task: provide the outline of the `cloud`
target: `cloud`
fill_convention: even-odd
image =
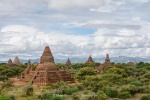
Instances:
[[[18,55],[23,58],[27,58],[31,57],[35,58],[39,58],[44,48],[44,46],[49,45],[52,50],[53,54],[58,57],[61,56],[75,56],[86,57],[90,54],[96,57],[100,57],[105,55],[106,53],[110,53],[111,56],[127,55],[136,56],[149,56],[150,52],[150,22],[149,13],[150,13],[148,9],[150,4],[149,0],[87,0],[77,0],[73,1],[69,0],[14,0],[1,0],[0,5],[0,40],[0,55],[8,57]]]
[[[86,8],[100,6],[103,2],[103,0],[88,0],[88,2],[85,0],[73,0],[75,1],[65,0],[66,1],[62,0],[57,1],[59,0],[49,0],[49,8],[54,9],[60,10],[65,9],[69,9],[74,8],[78,9],[79,8]]]
[[[37,31],[37,29],[27,26],[23,25],[7,25],[9,26],[5,26],[5,27],[1,29],[1,32],[7,32],[5,33],[9,32],[13,32],[14,34],[14,32],[25,33],[31,33],[29,32],[34,33],[38,32]]]
[[[149,44],[150,40],[150,37],[148,33],[143,34],[139,34],[135,31],[126,29],[118,30],[115,29],[113,30],[105,28],[99,29],[94,33],[91,35],[82,35],[68,34],[62,33],[58,31],[51,31],[47,33],[38,31],[36,28],[31,27],[23,25],[11,25],[6,26],[1,29],[0,37],[1,43],[0,41],[1,47],[0,51],[3,55],[5,54],[10,56],[7,57],[11,57],[17,55],[18,55],[22,58],[39,58],[41,55],[45,46],[49,45],[51,49],[53,54],[58,57],[58,56],[63,55],[68,57],[75,56],[85,57],[90,54],[91,54],[95,57],[105,56],[105,53],[109,53],[111,56],[120,55],[124,55],[132,52],[131,56],[135,56],[137,55],[139,56],[144,55],[148,55],[150,46]],[[21,31],[22,29],[30,30],[32,31]],[[143,50],[146,52],[140,52],[140,53],[137,51],[141,51]],[[134,53],[133,50],[137,50]]]

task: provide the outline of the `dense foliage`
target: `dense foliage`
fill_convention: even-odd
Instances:
[[[7,64],[3,63],[1,64],[0,65],[0,81],[2,81],[6,80],[11,77],[16,76],[18,76],[26,67],[26,65],[25,64],[15,65],[12,67],[7,66]]]
[[[21,91],[23,92],[20,92],[26,95],[24,95],[20,94],[21,98],[29,98],[25,100],[68,100],[68,98],[74,100],[106,100],[110,99],[112,100],[127,99],[133,98],[136,94],[140,95],[138,99],[141,100],[149,100],[150,90],[150,64],[148,63],[140,62],[136,64],[134,63],[117,63],[113,65],[115,66],[105,68],[102,72],[98,73],[93,69],[101,64],[99,63],[90,64],[86,63],[75,63],[69,66],[65,66],[65,65],[61,63],[57,63],[56,65],[60,68],[64,67],[64,69],[69,71],[75,78],[77,82],[72,84],[68,82],[60,82],[44,87],[37,87],[38,91],[40,91],[41,92],[36,94],[36,91],[35,86],[29,85],[23,86]],[[16,65],[13,67],[9,67],[5,64],[0,64],[0,80],[4,82],[3,83],[0,87],[1,95],[0,93],[0,100],[4,100],[1,98],[5,98],[9,100],[12,100],[11,96],[6,94],[8,93],[7,92],[12,90],[7,90],[10,89],[14,86],[8,81],[5,81],[10,77],[11,77],[19,75],[27,66],[26,64],[24,65]],[[18,97],[18,94],[14,95]]]

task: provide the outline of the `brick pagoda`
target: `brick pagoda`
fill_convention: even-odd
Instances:
[[[105,62],[101,65],[95,68],[95,71],[99,72],[103,70],[107,67],[112,67],[113,65],[110,61],[109,55],[107,53],[106,55]]]
[[[75,82],[74,78],[69,74],[69,72],[58,68],[54,62],[54,58],[51,52],[49,47],[47,46],[46,46],[44,51],[41,57],[40,62],[34,71],[33,69],[32,71],[30,60],[28,63],[28,67],[22,72],[20,76],[20,80],[25,82],[29,82],[35,85],[42,85],[46,86],[60,81],[68,81]]]
[[[7,66],[11,67],[14,66],[14,65],[11,59],[9,59],[7,65]]]
[[[87,58],[89,59],[85,62],[88,63],[94,63],[93,59],[92,59],[91,55]]]
[[[13,62],[13,64],[14,64],[18,65],[22,63],[20,61],[18,57],[18,56],[16,56]]]
[[[69,58],[68,59],[65,65],[67,66],[71,65],[71,62]]]

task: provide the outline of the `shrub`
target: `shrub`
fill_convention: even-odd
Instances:
[[[78,91],[78,88],[74,87],[72,88],[68,88],[63,90],[62,93],[64,94],[71,95],[73,93]]]
[[[76,77],[78,80],[84,80],[85,78],[85,76],[90,75],[96,75],[96,73],[93,69],[89,67],[84,67],[86,68],[82,68],[77,72]]]
[[[1,96],[0,94],[0,100],[10,100],[14,100],[10,98],[12,97],[8,96]]]
[[[0,75],[0,81],[4,81],[9,79],[7,78],[9,77],[5,76]]]
[[[137,87],[144,85],[139,81],[131,81],[129,84],[133,85]]]
[[[33,95],[33,86],[31,85],[26,85],[24,88],[25,95],[29,96],[32,95]]]
[[[2,88],[2,89],[6,87],[7,89],[7,87],[11,87],[12,85],[13,84],[9,81],[5,81],[4,83],[3,81]]]
[[[148,95],[144,95],[139,99],[142,100],[150,100],[150,94],[146,94]]]
[[[102,79],[108,81],[112,83],[118,83],[119,82],[124,83],[123,77],[121,75],[115,74],[103,74],[102,77]]]
[[[103,91],[99,91],[98,90],[97,95],[98,100],[107,100],[107,96]]]
[[[138,88],[136,86],[132,85],[128,85],[124,87],[121,89],[121,92],[128,92],[132,95],[133,95],[137,93],[138,93]]]
[[[77,84],[77,87],[79,90],[83,90],[83,84],[79,84],[78,86]]]
[[[150,79],[150,72],[149,72],[145,74],[144,73],[143,77],[146,78]]]
[[[106,88],[105,93],[107,96],[112,98],[117,97],[118,93],[118,91],[116,89],[112,88]]]
[[[84,95],[82,99],[85,100],[98,100],[97,95],[93,92],[91,92],[89,93],[85,95]]]
[[[71,97],[72,97],[72,100],[80,100],[80,95],[75,93],[73,93]]]
[[[122,76],[123,77],[127,77],[128,76],[124,69],[113,67],[109,69],[104,73],[113,74],[117,74]]]
[[[39,99],[42,100],[65,100],[65,96],[63,95],[58,95],[50,93],[46,93],[41,96],[39,96]]]
[[[128,92],[119,92],[118,95],[119,98],[122,99],[126,99],[131,97],[131,94]]]

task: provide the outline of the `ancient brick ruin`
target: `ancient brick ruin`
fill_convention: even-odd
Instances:
[[[11,67],[14,66],[14,65],[11,59],[9,59],[7,65],[7,66]]]
[[[20,61],[18,57],[18,56],[16,56],[13,62],[13,64],[14,64],[18,65],[22,63]]]
[[[89,59],[85,62],[88,63],[94,63],[93,59],[92,59],[91,55],[87,58]]]
[[[106,55],[105,62],[99,66],[94,69],[95,71],[99,72],[103,70],[107,67],[112,67],[113,65],[110,61],[109,55],[107,53]]]
[[[68,59],[65,65],[67,66],[71,65],[71,62],[69,58]]]
[[[70,72],[63,70],[65,69],[60,69],[56,66],[54,62],[54,58],[51,52],[49,47],[47,46],[46,46],[44,51],[42,55],[40,61],[40,65],[39,63],[35,70],[32,70],[30,61],[28,61],[28,67],[22,72],[20,76],[20,80],[25,82],[29,82],[35,85],[42,85],[46,86],[60,81],[68,81],[75,82],[74,78],[68,73]]]

